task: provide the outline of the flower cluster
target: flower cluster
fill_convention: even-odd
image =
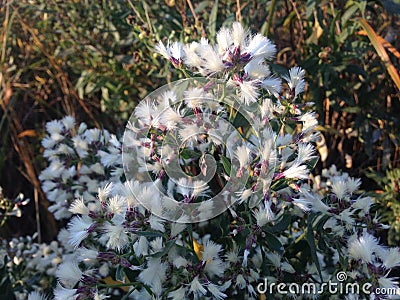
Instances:
[[[391,272],[400,266],[400,249],[383,247],[375,236],[378,230],[386,228],[371,212],[373,200],[359,192],[360,180],[338,171],[333,167],[311,180],[310,173],[317,159],[313,143],[318,137],[315,114],[307,110],[310,103],[300,103],[299,96],[305,88],[304,71],[296,67],[283,74],[275,73],[268,64],[277,50],[271,41],[259,34],[253,35],[236,22],[229,28],[222,28],[217,35],[217,43],[213,44],[204,39],[199,42],[158,44],[155,49],[186,74],[199,74],[206,77],[172,84],[139,103],[127,127],[123,144],[107,132],[76,125],[71,116],[47,124],[48,135],[43,141],[44,155],[51,163],[41,175],[44,190],[54,204],[50,207],[58,219],[72,217],[51,250],[41,256],[50,257],[60,250],[62,261],[55,257],[43,268],[56,277],[58,282],[53,292],[56,300],[108,299],[260,299],[259,283],[265,279],[274,284],[294,282],[322,286],[329,280],[334,280],[339,272],[346,272],[349,283],[370,283],[370,293],[337,295],[325,293],[322,297],[337,299],[380,299],[376,289],[399,287]],[[318,294],[300,295],[293,292],[273,294],[273,298],[317,298]],[[40,299],[45,297],[31,292],[30,299]],[[208,200],[218,198],[219,202]]]
[[[39,177],[42,183],[42,188],[51,204],[49,211],[53,213],[56,219],[64,219],[70,217],[69,206],[76,197],[84,196],[85,201],[90,202],[95,200],[95,194],[100,186],[104,185],[108,181],[118,180],[123,174],[121,156],[121,144],[115,135],[110,133],[106,130],[101,130],[96,128],[88,129],[85,123],[76,126],[74,117],[67,116],[60,120],[55,120],[47,123],[46,127],[47,135],[42,141],[44,149],[43,155],[50,163],[48,167],[42,171]]]
[[[56,282],[55,272],[58,266],[63,260],[67,258],[67,248],[55,240],[50,243],[35,243],[36,235],[24,237],[14,238],[9,241],[2,240],[0,252],[0,269],[3,269],[2,288],[6,289],[9,288],[14,290],[16,299],[21,300],[42,300],[46,299],[40,295],[51,293],[53,286]],[[6,288],[7,282],[10,286]],[[9,277],[7,281],[7,274]]]
[[[128,128],[133,133],[145,131],[146,135],[136,139],[128,135],[128,141],[139,149],[128,161],[141,176],[147,172],[153,182],[140,182],[139,177],[129,181],[106,186],[99,190],[98,202],[88,206],[83,199],[74,200],[70,210],[78,216],[72,218],[68,226],[68,240],[79,254],[71,261],[60,266],[57,274],[60,284],[55,291],[56,299],[71,297],[103,299],[115,293],[127,294],[134,299],[258,299],[257,284],[265,277],[271,282],[322,283],[333,278],[338,271],[346,271],[353,282],[370,282],[374,290],[378,287],[396,287],[396,279],[389,277],[389,272],[398,266],[399,250],[383,248],[374,237],[375,229],[385,227],[369,214],[372,200],[358,192],[360,181],[342,173],[325,170],[323,181],[307,182],[316,157],[312,142],[318,137],[314,130],[317,123],[313,113],[303,111],[305,104],[295,103],[304,88],[303,71],[296,67],[281,77],[287,85],[286,93],[277,73],[272,76],[265,60],[271,58],[275,48],[269,40],[258,35],[252,37],[236,22],[231,29],[223,28],[218,35],[219,44],[213,46],[204,40],[185,45],[176,42],[166,48],[161,42],[156,48],[178,68],[220,78],[217,82],[208,77],[210,83],[186,89],[181,96],[178,91],[171,89],[140,103]],[[141,203],[152,203],[150,211],[160,214],[169,207],[164,204],[169,197],[186,204],[195,203],[201,204],[194,212],[203,222],[196,224],[185,224],[185,215],[176,222],[167,222],[144,208]],[[207,220],[214,207],[202,203],[223,190],[223,185],[232,182],[234,186],[240,178],[246,178],[240,190],[226,196],[233,198],[228,210],[218,217]],[[173,182],[168,167],[178,156],[178,165],[190,176],[207,175],[210,167],[207,160],[209,154],[217,160],[217,173],[216,184],[182,178]],[[245,108],[245,113],[233,105],[233,109],[223,105],[228,89],[233,89],[234,101]],[[257,80],[250,76],[253,64],[263,70]],[[242,136],[232,135],[223,120],[232,123]],[[217,101],[207,101],[216,98],[215,87],[222,83],[223,87]],[[224,133],[228,131],[234,145],[225,144]],[[245,122],[237,122],[247,111],[252,112]],[[266,79],[275,81],[274,88],[265,84]],[[260,109],[253,109],[257,101]],[[354,299],[358,295],[346,295]]]
[[[25,199],[23,194],[21,192],[15,199],[11,199],[7,198],[3,195],[3,190],[1,186],[0,189],[0,227],[2,227],[6,221],[8,217],[13,216],[17,217],[21,217],[22,216],[22,212],[20,207],[28,204],[30,200],[31,199]]]

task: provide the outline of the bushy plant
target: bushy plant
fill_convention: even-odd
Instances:
[[[43,142],[51,166],[55,161],[61,171],[52,173],[47,169],[42,173],[45,185],[56,183],[78,188],[68,212],[74,215],[59,236],[60,244],[66,246],[66,252],[55,273],[58,283],[54,291],[55,299],[215,299],[257,299],[262,292],[261,285],[284,283],[313,284],[323,291],[321,297],[332,299],[344,295],[334,295],[323,289],[325,282],[367,285],[368,289],[346,294],[347,299],[378,297],[377,288],[398,288],[398,282],[390,276],[390,271],[400,265],[398,248],[385,248],[375,236],[376,230],[383,227],[378,218],[369,214],[373,200],[359,192],[360,180],[339,172],[334,167],[322,173],[322,179],[311,182],[308,178],[316,157],[313,143],[317,137],[315,115],[299,101],[305,85],[303,70],[296,67],[283,74],[273,73],[268,65],[276,50],[271,41],[259,34],[254,35],[235,22],[230,28],[224,27],[218,32],[216,45],[204,39],[186,44],[177,43],[158,44],[157,50],[185,74],[200,74],[207,77],[180,81],[152,93],[138,105],[128,124],[123,142],[106,134],[86,128],[73,135],[74,121],[69,117],[49,123],[47,128],[50,135]],[[107,161],[115,163],[118,171],[120,144],[122,148],[125,176],[106,177],[112,182],[98,187],[97,198],[93,197],[94,186],[104,184]],[[80,183],[87,173],[80,174],[77,165],[90,169],[100,161],[104,165],[101,174],[92,170],[93,186]],[[293,290],[284,296],[267,288],[265,296],[271,299],[300,296],[301,291]],[[52,200],[65,206],[72,198],[63,192]],[[111,150],[106,150],[107,141],[112,141]],[[217,202],[208,201],[222,195]],[[103,141],[99,148],[99,136]]]
[[[377,208],[377,213],[383,221],[390,225],[388,232],[388,244],[394,246],[399,245],[400,239],[400,189],[399,185],[400,173],[400,169],[396,168],[387,170],[385,175],[384,173],[370,171],[367,176],[375,181],[380,189],[370,192],[376,200],[379,205]]]

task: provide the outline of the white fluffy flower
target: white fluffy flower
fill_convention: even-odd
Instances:
[[[333,179],[332,186],[332,192],[336,195],[338,199],[342,200],[347,194],[347,185],[345,181],[345,180],[340,177],[337,177]]]
[[[257,210],[253,211],[253,214],[256,220],[257,224],[257,225],[261,227],[270,222],[274,220],[275,220],[275,215],[272,211],[270,206],[270,202],[266,200],[264,205],[260,205]]]
[[[358,190],[361,184],[361,179],[357,178],[356,178],[349,177],[346,182],[348,192],[351,194]]]
[[[303,92],[305,87],[305,83],[304,79],[305,71],[299,67],[294,67],[289,70],[289,76],[285,76],[283,77],[288,83],[289,87],[293,92],[294,90],[294,97],[296,98],[298,94],[302,93]]]
[[[79,295],[77,293],[76,295],[77,289],[74,289],[64,288],[59,282],[54,290],[54,300],[76,300]]]
[[[46,129],[47,131],[50,135],[55,134],[60,134],[62,132],[63,128],[63,124],[58,120],[54,120],[47,123],[46,124]]]
[[[278,95],[280,92],[282,87],[282,83],[281,79],[278,78],[273,76],[269,76],[261,82],[261,87],[262,87],[267,90],[270,94],[274,95]]]
[[[399,283],[397,280],[399,278],[388,278],[387,276],[383,276],[378,279],[379,286],[384,289],[397,291],[395,293],[396,296],[400,296],[400,292]],[[399,298],[395,298],[393,299],[397,299]]]
[[[228,296],[219,289],[222,289],[218,286],[213,284],[214,283],[209,283],[207,286],[207,288],[212,295],[213,295],[214,299],[220,300],[222,299],[224,299]]]
[[[29,293],[27,300],[45,300],[48,298],[46,297],[37,291],[32,291],[34,292]]]
[[[370,263],[374,260],[372,255],[378,248],[379,247],[377,239],[371,235],[367,233],[363,233],[365,234],[363,235],[357,239],[356,239],[349,244],[348,252],[350,257],[351,258],[356,260],[360,259],[362,262],[366,263]]]
[[[309,173],[307,169],[306,165],[301,165],[300,162],[296,161],[295,161],[292,166],[283,172],[284,177],[287,178],[306,179],[308,178]]]
[[[105,202],[107,198],[110,194],[112,190],[113,186],[113,184],[112,182],[108,182],[103,188],[98,188],[98,198],[100,202]]]
[[[223,62],[221,57],[219,56],[218,51],[214,49],[211,45],[203,45],[205,46],[201,47],[200,54],[203,60],[203,65],[202,67],[204,68],[203,75],[207,75],[215,73],[224,71],[226,67],[225,66]]]
[[[298,161],[301,163],[303,163],[315,157],[315,148],[311,145],[313,144],[305,143],[300,143],[299,142],[297,151],[298,153],[296,159]]]
[[[146,125],[149,126],[153,126],[158,127],[157,108],[154,102],[150,100],[145,100],[147,101],[141,101],[136,107],[134,112],[136,117]]]
[[[248,260],[248,256],[250,253],[251,252],[247,249],[245,249],[243,257],[242,267],[243,265],[243,267],[247,267]]]
[[[240,98],[241,102],[247,105],[257,102],[257,101],[259,94],[258,89],[259,91],[258,85],[257,87],[258,81],[259,80],[244,80],[240,82],[239,81],[240,93]]]
[[[168,298],[173,300],[177,300],[186,299],[186,296],[187,288],[182,286],[181,287],[174,291],[168,293]]]
[[[185,53],[184,62],[187,66],[199,68],[203,65],[203,60],[198,53],[199,50],[201,46],[200,44],[196,42],[192,42],[192,43],[184,45],[183,49]]]
[[[219,49],[219,53],[222,54],[229,49],[233,42],[232,37],[231,30],[225,27],[222,27],[217,34],[216,39]]]
[[[114,225],[108,222],[107,221],[103,227],[104,233],[102,237],[106,242],[106,246],[113,249],[120,251],[127,246],[129,242],[129,238],[127,234],[126,230],[122,224],[123,220],[122,222],[115,222]]]
[[[112,297],[109,295],[105,295],[98,292],[100,291],[96,290],[93,295],[93,299],[96,300],[102,300]]]
[[[83,197],[78,197],[80,198],[75,199],[73,203],[71,205],[69,209],[70,212],[74,214],[87,215],[89,214],[89,210],[84,201]]]
[[[297,198],[299,199],[293,199],[293,204],[298,207],[302,210],[306,212],[310,211],[312,207],[312,203],[311,202],[307,200],[302,198]]]
[[[149,244],[147,238],[143,236],[140,236],[138,240],[134,243],[133,248],[136,255],[137,256],[139,257],[144,256],[148,254],[148,248]]]
[[[76,283],[80,280],[83,274],[81,270],[80,270],[78,266],[77,261],[73,260],[69,260],[65,261],[59,265],[56,271],[56,276],[61,283],[65,286],[69,287],[70,288],[74,287]]]
[[[328,206],[322,201],[323,197],[317,193],[313,193],[307,190],[309,188],[308,186],[305,188],[301,187],[300,191],[302,195],[307,202],[311,203],[311,209],[315,212],[322,212],[326,213],[329,211],[330,207]]]
[[[190,285],[190,287],[189,292],[194,294],[193,295],[197,298],[198,298],[206,294],[207,292],[208,291],[204,288],[203,284],[201,284],[199,280],[199,276],[196,276],[192,281]]]
[[[205,97],[206,96],[203,88],[192,88],[185,91],[184,92],[184,99],[187,106],[192,109],[199,108],[200,108],[203,103],[204,103]]]
[[[318,124],[318,122],[315,116],[315,113],[309,112],[306,113],[299,117],[299,120],[303,122],[303,126],[302,131],[306,133],[313,130]]]
[[[109,198],[107,202],[107,211],[113,214],[123,214],[125,213],[127,208],[127,204],[124,198],[119,195],[115,195],[117,196],[111,197]]]
[[[89,236],[89,232],[90,228],[94,225],[94,223],[90,217],[89,219],[89,217],[85,215],[81,217],[80,216],[76,216],[72,218],[68,225],[69,239],[69,243],[75,247],[75,248],[79,246],[81,242]]]
[[[235,155],[238,160],[240,165],[239,167],[241,168],[245,168],[248,166],[250,159],[250,154],[251,150],[245,145],[240,145],[242,146],[238,146],[235,152]]]
[[[204,249],[202,255],[202,260],[206,265],[204,269],[207,274],[212,277],[213,276],[222,276],[225,270],[225,266],[222,260],[220,259],[219,254],[222,248],[222,246],[215,243],[211,241],[207,241],[204,246]]]
[[[270,71],[268,66],[264,64],[263,64],[262,60],[258,59],[252,59],[244,68],[245,73],[251,78],[254,79],[262,80],[270,75]]]
[[[382,257],[383,261],[383,266],[388,269],[395,268],[400,266],[400,253],[399,248],[395,247],[397,248],[390,248],[384,251],[383,250],[384,256]]]
[[[361,210],[364,214],[368,213],[370,208],[374,203],[373,199],[370,197],[358,197],[352,205],[353,208],[356,209],[361,209]]]
[[[184,54],[183,45],[179,42],[174,42],[170,47],[169,42],[169,40],[167,46],[164,45],[162,41],[158,41],[160,42],[155,46],[155,50],[165,58],[171,60],[171,62],[175,65],[179,64],[184,58]]]
[[[240,22],[234,22],[232,25],[232,38],[233,42],[236,47],[243,46],[245,39],[247,34]]]
[[[74,144],[74,148],[78,154],[80,158],[85,158],[88,154],[88,148],[89,150],[88,144],[81,136],[77,135],[72,138],[72,140]]]
[[[170,58],[170,54],[168,50],[167,49],[167,48],[162,41],[159,41],[157,45],[155,47],[155,51],[160,54],[165,58],[168,59]],[[169,45],[169,42],[168,43]]]
[[[151,287],[153,291],[154,292],[158,291],[161,292],[162,287],[162,283],[164,282],[166,278],[166,274],[167,266],[166,264],[161,262],[162,261],[158,258],[150,258],[147,262],[147,267],[140,272],[139,276],[139,280],[145,284]]]
[[[256,34],[249,42],[249,43],[245,50],[253,57],[256,58],[260,58],[269,60],[270,59],[275,55],[276,51],[276,46],[267,38],[260,34]]]

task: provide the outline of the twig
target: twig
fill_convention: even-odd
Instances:
[[[304,28],[302,22],[301,15],[298,10],[294,1],[292,0],[290,0],[291,3],[298,19],[299,21],[300,28],[301,32],[302,40],[304,40]]]
[[[236,19],[238,22],[242,22],[241,9],[240,0],[237,0],[236,3],[237,8],[236,13]]]
[[[187,0],[187,2],[194,18],[195,20],[196,28],[199,23],[199,20],[194,8],[191,2],[191,0]]]
[[[41,229],[40,224],[40,213],[39,198],[38,191],[36,187],[34,187],[34,196],[35,206],[36,214],[35,212],[37,230],[38,238],[38,243],[41,243],[42,241]]]

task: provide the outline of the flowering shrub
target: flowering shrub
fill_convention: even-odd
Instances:
[[[20,208],[20,207],[28,204],[30,200],[31,199],[25,199],[23,194],[21,193],[14,199],[13,200],[6,198],[3,194],[3,190],[1,186],[0,189],[0,228],[2,227],[10,216],[20,217],[22,216],[22,212]]]
[[[11,295],[4,293],[9,289],[14,290],[14,296],[18,299],[27,299],[28,295],[32,295],[28,299],[37,300],[41,298],[34,298],[35,294],[43,293],[41,294],[51,293],[53,287],[56,282],[55,272],[57,267],[62,261],[68,257],[66,249],[69,247],[62,246],[58,241],[52,241],[50,244],[42,243],[41,244],[34,242],[36,235],[18,238],[14,238],[7,242],[3,239],[0,252],[0,270],[2,277],[2,281],[0,287],[2,299],[12,299]]]
[[[138,105],[128,124],[123,142],[108,133],[81,125],[77,129],[71,116],[47,125],[48,135],[42,142],[50,165],[41,175],[43,188],[53,203],[51,209],[59,219],[72,216],[66,228],[59,235],[59,244],[65,246],[63,257],[54,274],[58,281],[54,294],[55,299],[258,299],[263,292],[271,299],[300,296],[300,291],[290,290],[283,294],[259,288],[264,281],[275,285],[282,283],[315,284],[321,297],[332,299],[341,296],[323,288],[327,281],[368,285],[366,289],[344,293],[347,299],[379,298],[377,288],[395,288],[399,285],[389,272],[400,265],[399,248],[385,248],[374,236],[377,229],[384,227],[370,212],[372,199],[359,193],[360,181],[332,168],[324,171],[322,179],[310,181],[309,174],[317,159],[313,143],[318,137],[314,113],[307,110],[308,104],[301,103],[299,96],[305,88],[304,72],[295,66],[286,74],[277,74],[268,65],[277,50],[271,41],[259,34],[252,35],[236,22],[229,28],[221,28],[215,45],[204,39],[184,45],[177,42],[157,45],[157,51],[188,76],[201,75],[206,77],[182,81],[167,86],[151,94]],[[305,298],[317,298],[318,293],[311,293]]]
[[[63,219],[68,218],[72,215],[68,210],[73,200],[77,197],[82,196],[86,203],[96,201],[95,195],[99,186],[102,186],[109,181],[119,181],[123,174],[121,156],[120,144],[115,135],[111,134],[106,130],[101,130],[96,128],[88,129],[86,124],[82,123],[76,128],[74,118],[68,116],[60,120],[56,120],[49,122],[46,126],[47,136],[42,140],[42,144],[45,149],[43,155],[50,163],[48,167],[40,174],[39,178],[42,183],[42,187],[52,205],[49,207],[49,211],[53,213],[56,219]]]

